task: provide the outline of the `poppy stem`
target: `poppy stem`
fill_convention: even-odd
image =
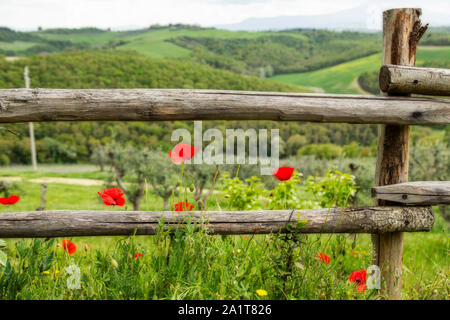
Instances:
[[[180,181],[179,194],[179,200],[182,196],[182,184],[184,171],[184,167],[185,163],[183,161],[181,171]]]

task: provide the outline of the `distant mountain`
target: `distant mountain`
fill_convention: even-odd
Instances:
[[[298,29],[298,28],[311,29],[353,30],[358,31],[377,31],[381,30],[382,20],[381,22],[382,12],[390,7],[374,6],[367,4],[365,5],[329,14],[288,16],[283,16],[260,18],[249,18],[241,22],[233,24],[215,25],[216,28],[234,31],[252,31],[275,30]],[[450,25],[450,17],[446,14],[434,11],[424,10],[422,20],[426,23],[430,23],[431,26],[446,26]]]

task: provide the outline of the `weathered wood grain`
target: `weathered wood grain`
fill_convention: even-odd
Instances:
[[[450,101],[442,99],[369,96],[265,92],[168,89],[102,89],[76,90],[54,89],[2,89],[0,93],[0,123],[52,121],[151,121],[174,120],[265,120],[358,123],[439,125],[450,123]]]
[[[397,231],[428,231],[433,227],[434,217],[431,207],[356,207],[307,210],[246,211],[171,212],[115,211],[42,211],[7,213],[0,214],[0,238],[47,237],[80,236],[121,235],[132,235],[136,229],[137,235],[151,235],[157,232],[159,223],[163,218],[165,227],[184,227],[187,221],[206,227],[210,234],[257,234],[285,232],[287,224],[295,225],[298,220],[307,220],[307,224],[299,230],[303,233],[383,233]]]
[[[384,200],[406,204],[434,205],[441,204],[450,204],[450,181],[418,181],[414,182],[410,182],[376,187],[372,188],[372,195],[375,199]]]
[[[411,8],[402,8],[383,11],[383,65],[397,65],[414,66],[416,58],[416,51],[418,43],[428,26],[422,26],[420,21],[421,9]],[[375,185],[380,186],[406,182],[408,178],[409,146],[410,127],[406,125],[394,125],[388,124],[379,126],[378,144]],[[394,232],[372,236],[373,248],[373,264],[379,266],[381,270],[382,280],[381,294],[395,300],[401,299],[401,287],[403,252],[403,232]],[[397,203],[384,200],[376,200],[377,205],[392,205]],[[393,114],[402,107],[398,105],[392,110]],[[395,94],[384,94],[390,96]]]
[[[393,94],[419,94],[441,96],[450,96],[450,69],[425,68],[419,67],[402,66],[392,65],[385,65],[381,67],[379,75],[379,82],[380,88],[383,92]]]

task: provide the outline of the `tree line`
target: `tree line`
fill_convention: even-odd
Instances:
[[[270,77],[277,74],[312,71],[369,55],[381,51],[381,39],[378,34],[347,32],[336,32],[321,30],[309,31],[299,31],[298,35],[281,32],[254,38],[235,38],[197,37],[183,36],[168,40],[175,44],[193,51],[193,56],[197,61],[202,62],[217,68],[229,70],[237,73],[265,77]]]

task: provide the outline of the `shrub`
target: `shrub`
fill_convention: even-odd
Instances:
[[[357,158],[360,153],[360,149],[358,143],[354,142],[350,143],[352,144],[344,145],[342,148],[342,153],[344,157],[351,158]]]
[[[0,157],[0,166],[8,166],[10,164],[10,160],[8,156],[5,154],[1,154]]]
[[[314,155],[315,156],[319,159],[334,159],[339,158],[342,152],[341,147],[331,144],[312,144],[302,147],[297,153],[298,156],[310,155]]]

